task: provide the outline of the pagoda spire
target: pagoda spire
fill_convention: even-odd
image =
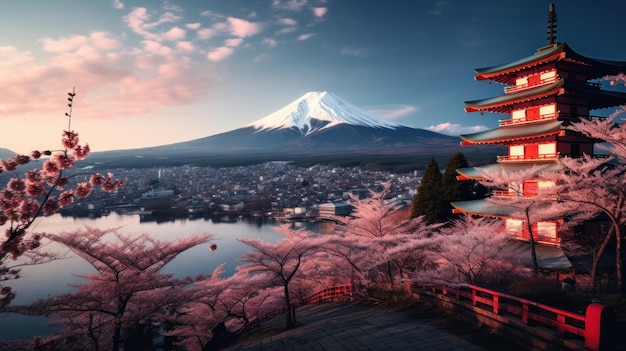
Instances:
[[[547,21],[548,22],[547,29],[547,35],[548,45],[552,45],[555,43],[557,30],[556,28],[557,26],[557,15],[554,4],[552,2],[549,7],[549,9]]]

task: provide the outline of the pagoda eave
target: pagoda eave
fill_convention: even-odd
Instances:
[[[561,79],[553,83],[542,85],[524,90],[516,93],[506,94],[490,98],[480,100],[466,101],[466,105],[465,112],[471,112],[486,111],[496,113],[509,113],[514,105],[525,102],[535,100],[549,96],[557,95],[561,95],[565,93],[565,89],[563,87],[566,82],[562,79]]]
[[[508,143],[512,141],[517,141],[541,138],[560,135],[565,135],[565,131],[562,127],[562,121],[548,121],[550,122],[537,123],[519,126],[507,127],[502,127],[472,134],[460,135],[460,138],[464,141],[460,144],[466,146],[476,144],[501,144]]]

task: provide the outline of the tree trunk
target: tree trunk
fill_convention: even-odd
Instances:
[[[590,276],[593,286],[593,290],[597,290],[598,283],[597,278],[599,267],[599,263],[604,252],[609,243],[615,229],[615,226],[612,226],[600,246],[593,260],[591,269]]]
[[[530,221],[530,216],[529,209],[525,210],[527,228],[529,235],[529,239],[531,251],[533,270],[533,272],[534,276],[538,276],[538,262],[535,247],[535,243],[534,236],[532,228],[532,224]]]
[[[286,329],[291,329],[295,327],[295,306],[292,306],[292,305],[290,301],[288,284],[286,283],[285,282],[284,289],[285,298],[286,318]]]
[[[617,286],[617,290],[619,294],[623,293],[623,285],[622,268],[621,239],[621,230],[619,230],[619,226],[618,224],[615,231],[616,237],[616,264]]]
[[[119,346],[121,334],[121,321],[117,320],[115,323],[114,329],[111,338],[110,344],[109,351],[117,351],[119,350]]]

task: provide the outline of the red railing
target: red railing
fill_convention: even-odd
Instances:
[[[511,119],[501,120],[499,120],[499,126],[505,126],[522,124],[550,120],[556,120],[560,114],[556,113],[549,113],[551,114],[546,114],[535,117],[532,119],[527,119],[527,117]]]
[[[512,86],[505,87],[504,90],[505,94],[508,94],[524,90],[546,84],[555,82],[559,80],[559,77],[555,76],[553,76],[548,78],[542,79],[532,84],[524,84]]]
[[[299,305],[305,305],[331,301],[347,300],[351,299],[354,293],[354,289],[352,284],[342,285],[336,286],[322,290],[307,298],[303,299],[299,301]]]
[[[497,161],[499,162],[506,161],[526,161],[547,160],[556,159],[559,157],[559,153],[552,153],[548,154],[542,154],[530,156],[528,155],[513,155],[497,156]]]
[[[351,282],[348,284],[335,286],[320,291],[309,297],[298,300],[293,304],[296,307],[312,304],[326,302],[351,301],[354,294],[354,288]],[[236,333],[243,333],[257,327],[263,322],[271,319],[279,315],[284,315],[286,312],[286,307],[281,307],[283,308],[276,309],[261,316],[251,321],[238,330]]]
[[[524,325],[541,325],[555,331],[562,337],[573,337],[584,341],[585,335],[585,316],[506,294],[472,285],[454,285],[449,283],[420,280],[413,280],[409,282],[411,289],[418,289],[451,297],[459,301],[469,303],[473,306],[498,315],[505,315],[517,319]]]

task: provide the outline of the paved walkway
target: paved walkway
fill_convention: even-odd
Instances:
[[[301,307],[296,310],[297,327],[288,331],[280,331],[281,324],[284,325],[284,317],[278,316],[245,335],[233,345],[222,350],[261,350],[265,351],[278,350],[310,350],[314,351],[321,350],[329,351],[356,350],[404,350],[443,351],[464,350],[475,351],[487,349],[475,345],[468,341],[429,324],[425,321],[419,319],[410,313],[393,311],[383,308],[346,303],[328,303]]]

